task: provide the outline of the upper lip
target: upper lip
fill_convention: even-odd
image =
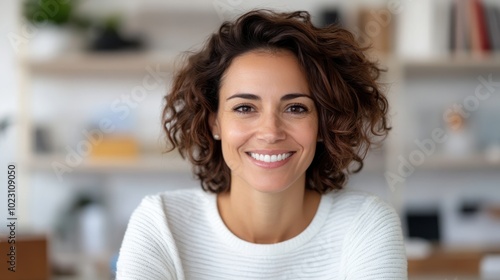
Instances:
[[[277,155],[287,153],[292,153],[295,151],[285,150],[251,150],[253,151],[248,151],[245,153],[255,153],[265,155]]]

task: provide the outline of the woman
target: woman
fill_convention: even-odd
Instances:
[[[233,22],[225,22],[200,51],[191,55],[186,64],[176,75],[171,91],[166,97],[163,121],[168,142],[192,163],[203,190],[177,190],[146,197],[132,215],[122,244],[116,279],[406,279],[406,261],[399,219],[393,209],[379,199],[370,195],[342,190],[353,162],[358,164],[357,172],[363,167],[363,159],[375,136],[386,136],[389,129],[387,122],[388,105],[376,82],[381,69],[368,60],[349,32],[337,26],[314,27],[307,12],[281,13],[258,9],[245,14]]]

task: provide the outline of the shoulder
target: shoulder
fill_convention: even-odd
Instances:
[[[200,208],[203,203],[198,203],[207,195],[200,189],[180,189],[166,191],[152,195],[145,196],[131,215],[121,246],[117,266],[117,279],[183,279],[182,272],[182,265],[177,244],[176,234],[179,229],[190,223],[185,213],[193,213],[196,207]]]
[[[347,216],[353,219],[365,215],[374,216],[397,215],[393,207],[375,195],[359,191],[341,190],[326,194],[328,200],[331,205],[331,213],[335,216]]]
[[[211,193],[207,193],[200,188],[189,188],[185,189],[171,190],[161,192],[153,195],[149,195],[143,198],[140,204],[135,211],[134,215],[138,215],[148,220],[154,220],[154,224],[160,224],[165,227],[176,236],[176,233],[190,227],[194,224],[198,224],[202,222],[210,206],[209,202]]]
[[[180,189],[178,190],[171,190],[145,196],[133,212],[130,218],[128,227],[135,227],[146,228],[149,230],[170,231],[174,225],[173,222],[176,224],[181,223],[186,214],[190,214],[202,212],[202,207],[207,204],[200,201],[207,200],[205,195],[202,190],[192,189]]]
[[[354,221],[360,223],[364,228],[377,227],[394,227],[398,229],[401,227],[400,222],[398,214],[395,210],[391,205],[380,198],[374,195],[359,192],[355,195],[360,201],[359,208]]]
[[[346,275],[345,279],[407,279],[406,273],[407,265],[400,220],[398,215],[392,206],[376,196],[366,193],[345,191],[337,195],[338,204],[346,205],[344,214],[348,213],[346,219],[342,253],[342,274]]]
[[[338,190],[325,194],[328,196],[330,196],[338,202],[349,203],[353,203],[358,204],[358,203],[374,199],[384,203],[379,197],[370,193],[356,190],[343,189],[342,190]]]
[[[150,195],[145,196],[142,200],[137,209],[138,210],[155,210],[168,212],[169,211],[173,211],[181,208],[199,205],[202,201],[206,199],[206,194],[204,194],[202,190],[193,188],[189,188],[187,189],[181,189],[164,191],[156,194]]]
[[[163,191],[155,194],[145,196],[141,203],[148,204],[156,204],[168,201],[175,202],[181,200],[188,200],[194,198],[198,198],[203,196],[203,190],[196,188],[186,188],[184,189],[179,189]]]
[[[400,219],[394,208],[389,204],[377,196],[367,193],[358,191],[342,190],[327,194],[326,200],[331,204],[327,220],[329,227],[334,229],[337,235],[346,236],[344,241],[356,239],[371,239],[373,234],[382,233],[385,235],[375,238],[394,238],[400,241],[401,227]]]

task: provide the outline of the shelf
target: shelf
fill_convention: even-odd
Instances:
[[[478,279],[474,277],[480,278],[481,268],[481,263],[484,257],[488,255],[495,255],[500,253],[500,248],[496,246],[484,248],[458,248],[454,249],[435,246],[429,256],[421,259],[408,259],[408,275],[417,279],[422,279],[417,277],[431,276],[439,275],[443,276],[452,274],[455,278],[450,279]],[[490,279],[499,279],[497,278],[487,278]]]
[[[136,159],[132,158],[128,159],[86,159],[80,164],[75,167],[65,164],[65,159],[64,155],[40,155],[36,156],[29,162],[29,166],[32,170],[37,171],[54,172],[52,165],[52,163],[57,162],[65,165],[72,169],[72,171],[82,173],[103,173],[122,172],[145,173],[160,173],[183,172],[191,172],[191,166],[189,162],[183,159],[175,151],[170,154],[164,155],[152,155],[142,156]]]
[[[112,74],[145,72],[148,66],[154,68],[158,66],[163,71],[170,71],[174,70],[176,61],[182,54],[165,51],[166,52],[112,52],[90,53],[73,53],[45,59],[23,59],[22,61],[33,73],[42,74],[46,73],[55,74],[96,74],[103,73]],[[424,58],[420,59],[414,58],[400,58],[396,56],[381,54],[371,54],[370,59],[379,61],[383,65],[392,67],[399,66],[408,71],[420,71],[426,73],[447,70],[479,70],[483,69],[492,70],[500,70],[500,54],[478,56],[466,55],[453,55]]]
[[[469,170],[473,171],[482,170],[500,170],[500,160],[494,161],[487,160],[483,155],[478,154],[474,155],[465,157],[454,157],[442,155],[436,155],[426,158],[425,162],[421,165],[417,167],[417,169],[436,170]]]
[[[176,60],[179,56],[179,53],[166,52],[162,53],[158,52],[102,52],[100,53],[73,53],[45,59],[23,59],[22,61],[32,73],[41,74],[55,74],[59,75],[72,74],[100,74],[104,73],[109,74],[138,73],[142,73],[146,72],[148,67],[154,70],[158,68],[162,71],[173,71]]]
[[[417,71],[425,73],[455,70],[495,70],[500,71],[500,54],[493,54],[495,55],[474,56],[470,55],[464,56],[457,55],[441,56],[433,58],[413,59],[402,59],[400,62],[403,67],[407,71]]]

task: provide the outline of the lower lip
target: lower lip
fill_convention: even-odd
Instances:
[[[294,154],[293,152],[289,157],[284,160],[273,162],[266,162],[257,160],[252,157],[248,154],[247,155],[254,164],[260,167],[265,168],[269,168],[269,169],[273,168],[277,168],[282,166],[286,164]]]

